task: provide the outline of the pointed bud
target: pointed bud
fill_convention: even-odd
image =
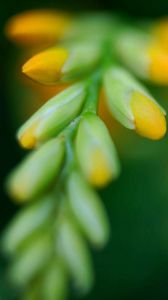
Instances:
[[[57,40],[62,37],[69,26],[70,20],[69,16],[65,14],[58,12],[53,11],[55,10],[33,10],[24,12],[13,17],[9,20],[6,26],[6,35],[13,41],[24,46],[30,46],[45,45],[53,43]]]
[[[25,208],[20,211],[12,221],[11,223],[5,232],[3,239],[3,248],[5,252],[10,254],[10,255],[15,253],[23,242],[33,233],[42,226],[49,219],[55,204],[54,198],[50,195],[49,196],[45,196],[39,201],[33,202],[32,204]]]
[[[118,176],[120,168],[117,155],[116,150],[109,133],[106,127],[99,117],[95,115],[91,114],[86,114],[80,122],[77,134],[76,143],[76,152],[78,161],[82,171],[87,180],[94,186],[98,187],[102,187],[106,185],[110,181]]]
[[[166,49],[161,45],[157,43],[153,43],[149,46],[148,51],[148,53],[150,58],[149,75],[151,80],[155,83],[163,85],[168,85],[168,49]]]
[[[66,298],[67,290],[67,276],[63,267],[58,259],[52,259],[52,263],[50,264],[49,265],[42,281],[42,287],[41,291],[42,297],[43,299],[52,300],[57,300],[55,299],[63,300]]]
[[[152,33],[153,34],[155,39],[157,40],[159,44],[165,48],[167,51],[168,49],[168,17],[165,17],[155,22],[154,23],[151,29]]]
[[[74,280],[76,286],[81,292],[86,293],[89,291],[93,283],[93,273],[91,263],[90,254],[85,243],[80,234],[76,228],[71,221],[72,220],[63,219],[61,223],[60,224],[58,240],[59,240],[59,246],[60,254],[68,270],[71,274]]]
[[[146,89],[138,82],[128,72],[121,68],[117,67],[110,67],[106,72],[104,76],[104,86],[106,97],[107,104],[111,112],[116,119],[127,128],[136,130],[139,134],[145,137],[156,140],[159,139],[165,135],[166,129],[165,111],[159,105],[152,97]]]
[[[49,260],[52,253],[52,248],[50,236],[48,235],[43,231],[43,232],[35,236],[30,240],[28,245],[25,245],[24,249],[21,249],[20,253],[19,253],[9,271],[9,277],[13,283],[17,284],[19,286],[24,286],[30,282],[48,263]]]
[[[85,234],[88,239],[96,246],[100,247],[104,245],[107,241],[109,237],[109,227],[107,217],[103,206],[98,196],[95,192],[80,175],[76,173],[72,173],[69,177],[67,184],[67,192],[69,199],[71,209],[81,229]]]
[[[68,52],[66,49],[62,48],[58,48],[54,47],[39,53],[34,56],[25,63],[22,68],[22,72],[32,79],[43,84],[54,84],[61,78],[62,74],[62,68],[68,56]]]
[[[50,187],[56,179],[62,163],[64,155],[64,144],[62,140],[58,138],[59,139],[53,139],[46,143],[40,148],[29,154],[25,160],[21,163],[19,167],[14,170],[8,180],[7,185],[10,194],[19,201],[25,201],[32,198],[36,197]]]
[[[26,148],[32,148],[36,146],[40,142],[42,142],[56,135],[78,115],[82,107],[87,92],[86,83],[77,83],[66,89],[54,97],[45,104],[22,126],[18,132],[18,139],[21,145]]]
[[[61,48],[54,47],[44,51],[37,54],[31,58],[23,65],[22,72],[34,80],[43,84],[53,85],[57,83],[60,79],[62,81],[72,80],[78,78],[80,74],[90,71],[90,69],[96,66],[100,59],[101,54],[101,50],[99,45],[95,43],[94,44],[90,42],[86,43],[83,42],[70,45],[65,45],[65,47],[59,47]]]
[[[166,85],[168,84],[168,52],[160,43],[156,42],[154,36],[146,34],[137,30],[130,30],[123,33],[123,34],[119,35],[118,39],[116,43],[116,50],[119,57],[123,62],[127,66],[135,72],[135,74],[139,76],[144,79],[147,79],[156,83]]]

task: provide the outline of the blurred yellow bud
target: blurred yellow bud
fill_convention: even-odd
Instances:
[[[154,22],[154,24],[152,28],[152,34],[153,34],[155,38],[161,46],[166,47],[164,48],[168,50],[168,17],[164,17],[166,18],[163,18],[156,22]]]
[[[87,179],[93,186],[102,187],[106,185],[110,180],[114,179],[118,176],[119,172],[119,164],[117,155],[116,150],[108,131],[106,127],[99,117],[93,114],[86,114],[80,122],[77,134],[76,143],[76,152],[79,164],[84,175]]]
[[[150,79],[154,82],[158,83],[159,84],[163,84],[167,85],[168,83],[168,49],[163,48],[163,46],[159,44],[154,44],[149,47],[148,51],[150,59],[149,67],[149,71]]]
[[[7,23],[5,31],[8,38],[15,42],[24,46],[29,46],[46,45],[54,43],[58,39],[62,37],[69,26],[70,20],[69,16],[63,13],[52,10],[30,10],[32,11],[27,11],[17,15],[11,18]]]
[[[123,63],[129,67],[137,75],[144,79],[147,79],[154,82],[154,83],[166,85],[168,84],[168,49],[164,48],[163,44],[159,43],[154,36],[135,30],[129,30],[120,35],[116,43],[116,49],[119,56]]]

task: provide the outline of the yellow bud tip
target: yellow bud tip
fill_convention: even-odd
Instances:
[[[91,165],[90,172],[88,176],[88,179],[90,183],[94,186],[99,187],[103,187],[109,183],[109,182],[112,178],[111,170],[110,169],[107,161],[100,149],[95,149],[92,154],[90,158],[90,162],[89,162]]]
[[[149,64],[149,75],[151,80],[159,84],[167,85],[168,83],[168,50],[167,50],[160,45],[159,44],[155,45],[157,44],[154,45],[148,49],[149,59],[150,63]]]
[[[140,93],[141,92],[134,92],[132,96],[130,104],[131,104],[132,111],[134,116],[135,130],[141,135],[147,138],[155,140],[161,139],[165,134],[166,132],[166,122],[165,117],[163,113],[160,109],[158,105],[156,104],[149,98],[145,95]]]
[[[153,35],[158,42],[159,44],[168,49],[168,17],[166,17],[162,19],[155,23],[152,29],[153,29],[152,32]]]
[[[22,72],[32,79],[43,84],[54,84],[60,79],[61,75],[61,70],[66,60],[67,60],[68,54],[67,50],[63,48],[57,48],[55,47],[39,53],[34,56],[25,63],[22,68]]]
[[[11,18],[7,24],[5,30],[7,37],[19,44],[26,46],[29,45],[34,45],[36,46],[40,44],[46,44],[44,45],[50,44],[54,42],[63,35],[66,29],[69,25],[70,20],[69,16],[63,13],[57,12],[50,10],[34,10],[30,11],[24,12]]]
[[[29,149],[31,149],[35,147],[36,143],[36,139],[34,133],[38,123],[40,122],[37,122],[30,127],[18,137],[20,145],[24,148]]]

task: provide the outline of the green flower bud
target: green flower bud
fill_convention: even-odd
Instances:
[[[122,124],[127,128],[131,129],[135,129],[140,135],[153,139],[159,139],[165,134],[166,130],[166,123],[164,115],[165,113],[164,109],[158,104],[144,87],[137,81],[134,78],[130,73],[123,69],[119,67],[111,67],[105,72],[104,77],[104,87],[106,98],[107,104],[114,117]]]
[[[63,219],[61,223],[60,224],[59,233],[58,231],[59,236],[58,237],[60,254],[65,264],[65,265],[71,274],[74,280],[76,286],[81,292],[85,293],[90,290],[91,287],[93,283],[93,276],[90,256],[86,245],[80,234],[77,229],[73,224],[71,220]]]
[[[56,138],[51,140],[38,149],[28,155],[26,159],[14,170],[9,178],[7,185],[9,192],[13,197],[20,201],[25,201],[32,198],[36,197],[50,187],[53,183],[57,176],[63,161],[64,153],[64,141],[60,138]]]
[[[117,54],[124,64],[130,68],[132,70],[139,76],[143,78],[148,78],[148,70],[150,61],[149,58],[147,50],[150,40],[150,36],[142,31],[139,30],[127,29],[126,30],[119,34],[115,43],[116,49]]]
[[[3,249],[4,247],[6,253],[13,254],[17,251],[18,247],[23,243],[23,241],[38,229],[41,228],[50,217],[55,204],[54,198],[50,195],[42,197],[42,200],[37,201],[32,203],[32,204],[25,208],[20,211],[13,220],[7,229],[3,238]]]
[[[117,177],[120,169],[117,155],[116,150],[109,133],[106,127],[99,117],[93,114],[86,114],[80,122],[77,134],[76,143],[76,152],[78,161],[82,171],[87,180],[94,186],[101,187],[107,184],[111,180]]]
[[[86,84],[84,82],[78,83],[73,85],[57,95],[50,100],[41,108],[22,126],[18,132],[18,139],[23,147],[27,148],[31,148],[40,142],[46,141],[48,139],[56,135],[76,117],[79,113],[81,109],[86,96],[87,90]]]
[[[52,246],[50,236],[44,232],[42,232],[37,237],[37,235],[33,237],[31,241],[29,239],[29,244],[19,253],[15,259],[15,260],[9,271],[9,278],[16,284],[20,286],[25,285],[31,281],[47,264],[52,252]]]
[[[61,44],[57,47],[53,47],[41,52],[37,54],[31,58],[23,65],[22,72],[26,74],[27,76],[40,83],[50,85],[55,84],[59,81],[65,81],[75,79],[79,77],[79,75],[84,75],[85,72],[88,72],[96,66],[100,60],[101,56],[101,48],[100,43],[96,43],[90,40],[88,41],[83,41],[70,43],[65,42]]]
[[[41,292],[42,296],[42,299],[52,300],[56,300],[56,299],[60,300],[64,300],[66,298],[67,292],[67,276],[63,267],[58,259],[52,259],[52,261],[47,269],[47,270],[42,281],[42,288]]]
[[[103,246],[107,241],[109,237],[109,226],[106,214],[103,206],[97,194],[90,187],[86,182],[80,175],[76,173],[72,173],[69,178],[67,184],[67,191],[69,198],[70,206],[73,213],[78,223],[82,230],[90,241],[92,243],[96,246]]]
[[[101,48],[99,44],[100,43],[94,43],[90,41],[88,41],[77,43],[71,45],[69,49],[69,57],[65,63],[62,69],[62,80],[66,80],[73,79],[82,74],[89,71],[97,65],[100,60],[101,56]]]

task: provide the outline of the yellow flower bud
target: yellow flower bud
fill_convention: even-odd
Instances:
[[[101,187],[105,186],[108,182],[117,177],[119,172],[119,166],[118,159],[115,147],[110,136],[106,127],[99,117],[95,115],[91,114],[86,114],[83,118],[80,123],[78,130],[76,141],[76,152],[79,164],[81,168],[83,173],[88,181],[94,186]]]
[[[36,45],[43,44],[47,45],[53,43],[58,39],[63,36],[68,26],[69,26],[70,20],[69,16],[63,13],[57,12],[53,10],[33,10],[31,11],[27,11],[13,17],[9,21],[6,26],[6,34],[9,38],[17,43],[25,46],[30,45]]]
[[[164,47],[168,50],[168,17],[166,17],[154,23],[153,27],[152,28],[152,33],[154,37],[158,42],[160,45]]]
[[[130,103],[134,117],[135,130],[141,135],[148,138],[155,140],[161,139],[165,134],[166,132],[166,121],[164,116],[159,107],[145,95],[144,95],[139,92],[134,92],[130,101]]]
[[[108,108],[116,119],[127,128],[135,130],[141,135],[148,138],[157,140],[164,136],[166,129],[165,111],[153,98],[150,94],[130,73],[123,69],[119,67],[110,67],[106,72],[104,76],[104,86]]]
[[[100,59],[101,55],[101,49],[100,44],[91,42],[78,42],[80,43],[68,44],[62,44],[62,47],[53,47],[41,52],[37,54],[31,58],[23,65],[22,72],[32,79],[43,84],[52,85],[56,84],[59,80],[63,81],[67,81],[71,80],[78,79],[80,74],[83,74],[96,66]]]
[[[168,49],[162,48],[164,47],[159,44],[152,44],[148,49],[149,59],[150,57],[149,70],[149,76],[152,81],[157,83],[159,84],[163,84],[167,85],[168,83]]]
[[[66,49],[53,47],[34,56],[30,59],[23,65],[22,72],[34,80],[39,82],[43,84],[54,84],[60,79],[61,75],[62,68],[68,56],[68,53]]]
[[[43,142],[56,135],[77,116],[81,109],[87,92],[87,87],[86,83],[82,82],[73,85],[63,91],[51,99],[40,108],[20,129],[18,132],[18,139],[21,145],[26,148],[32,148],[36,146],[39,142]]]
[[[144,79],[147,79],[156,83],[166,85],[168,84],[168,50],[152,35],[145,34],[141,32],[135,30],[131,30],[120,35],[116,44],[117,52],[120,58],[123,62],[125,64],[135,72],[135,74],[139,76]]]

